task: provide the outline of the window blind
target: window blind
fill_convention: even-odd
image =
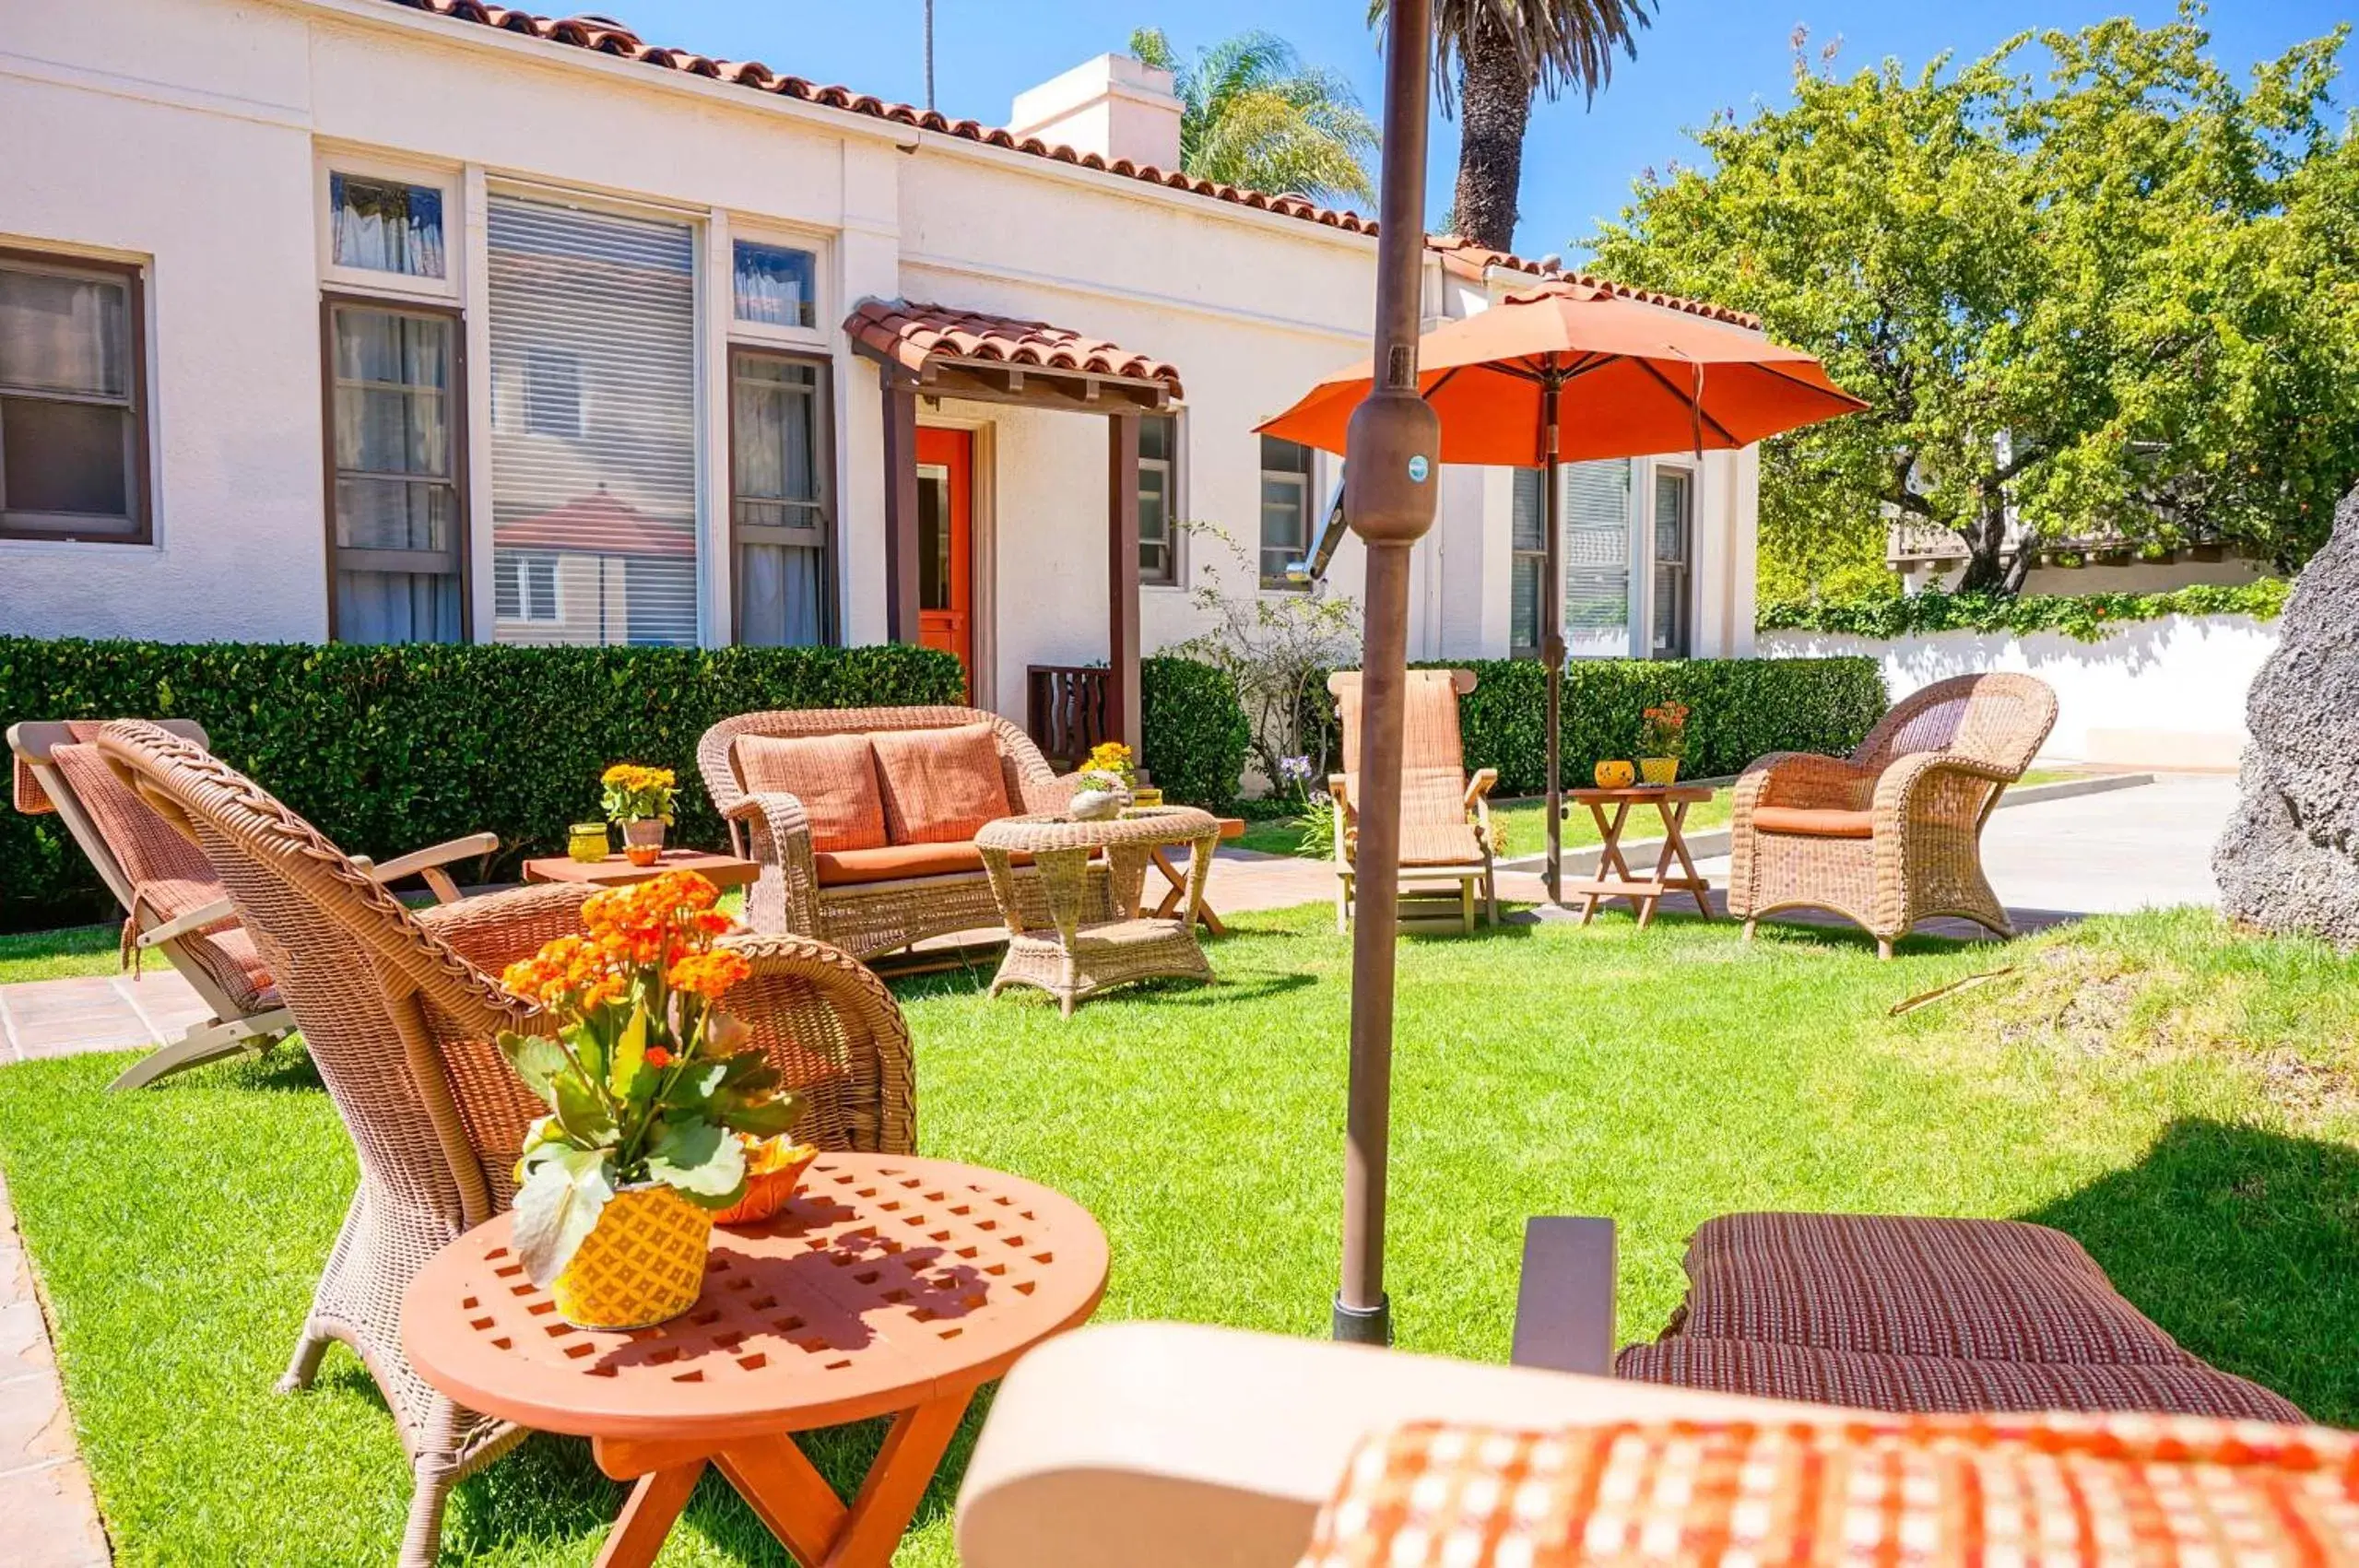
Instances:
[[[1623,657],[1629,654],[1632,478],[1630,461],[1618,459],[1567,465],[1563,471],[1565,589],[1564,617],[1569,652],[1573,657]]]
[[[511,642],[694,644],[698,631],[694,238],[690,226],[495,196],[488,210],[495,639]]]
[[[1544,469],[1516,469],[1512,476],[1510,652],[1513,657],[1537,657],[1541,651],[1540,584],[1545,563]]]

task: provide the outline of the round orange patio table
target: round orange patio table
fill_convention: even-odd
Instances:
[[[423,1378],[464,1406],[532,1428],[589,1437],[601,1469],[635,1486],[597,1562],[607,1568],[651,1563],[707,1463],[717,1465],[782,1543],[808,1568],[884,1568],[977,1386],[1005,1372],[1032,1345],[1088,1319],[1103,1294],[1109,1262],[1104,1234],[1086,1209],[1050,1188],[1002,1173],[936,1160],[848,1153],[821,1156],[779,1215],[756,1226],[715,1229],[702,1296],[688,1315],[647,1330],[590,1331],[567,1325],[513,1254],[507,1214],[471,1231],[433,1257],[405,1292],[403,1349]],[[812,1467],[790,1433],[880,1416],[893,1418],[881,1451],[848,1507]]]

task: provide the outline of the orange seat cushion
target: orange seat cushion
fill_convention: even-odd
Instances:
[[[820,852],[868,850],[884,846],[888,842],[882,796],[868,738],[862,734],[800,737],[742,736],[736,741],[734,754],[738,772],[749,794],[786,793],[800,799],[808,819],[814,849]]]
[[[1865,810],[1763,806],[1754,808],[1750,821],[1756,831],[1827,838],[1864,840],[1873,837],[1873,812]]]
[[[820,852],[815,856],[818,880],[821,886],[853,885],[959,873],[980,873],[985,869],[981,854],[972,843],[946,843],[895,844],[839,852]],[[1020,852],[1010,855],[1010,866],[1029,866],[1032,857]]]
[[[978,723],[952,727],[877,733],[870,737],[881,778],[888,837],[893,845],[967,843],[985,823],[1012,815],[993,725]]]

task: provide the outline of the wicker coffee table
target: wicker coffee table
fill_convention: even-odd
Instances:
[[[566,1326],[513,1254],[507,1214],[468,1232],[431,1259],[407,1288],[402,1309],[402,1348],[423,1378],[466,1407],[533,1428],[590,1437],[601,1469],[635,1486],[597,1561],[601,1568],[641,1568],[653,1561],[704,1468],[715,1464],[799,1562],[829,1568],[886,1568],[974,1392],[1040,1341],[1089,1318],[1103,1292],[1109,1261],[1104,1235],[1090,1214],[1066,1197],[1010,1174],[935,1160],[848,1153],[821,1156],[779,1216],[758,1226],[714,1231],[702,1298],[687,1315],[647,1329],[603,1333]],[[880,1416],[893,1418],[879,1456],[847,1507],[789,1434]]]
[[[974,836],[1008,931],[1008,951],[990,989],[993,996],[1012,985],[1031,985],[1055,996],[1068,1017],[1079,1001],[1109,986],[1142,979],[1165,977],[1209,980],[1213,975],[1195,937],[1195,925],[1221,827],[1216,818],[1190,807],[1140,808],[1106,821],[1079,821],[1045,814],[1009,818],[985,824]],[[1172,916],[1139,914],[1144,873],[1156,849],[1181,843],[1190,847],[1185,895]],[[1027,928],[1017,901],[1009,857],[1028,855],[1036,866],[1052,925]],[[1084,921],[1086,875],[1092,855],[1103,850],[1109,864],[1111,920]]]

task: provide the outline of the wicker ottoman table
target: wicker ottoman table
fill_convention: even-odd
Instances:
[[[1008,949],[990,989],[993,996],[1012,985],[1031,985],[1056,996],[1068,1017],[1079,1001],[1111,985],[1151,977],[1213,978],[1193,931],[1221,829],[1217,819],[1193,808],[1142,808],[1108,821],[1079,821],[1049,815],[1018,816],[985,824],[974,838],[1008,931]],[[1144,872],[1157,848],[1185,843],[1191,849],[1185,895],[1171,918],[1139,914]],[[1051,921],[1048,927],[1027,927],[1020,912],[1010,857],[1028,856],[1036,867]],[[1111,920],[1084,921],[1086,878],[1090,860],[1103,850],[1110,871]]]

